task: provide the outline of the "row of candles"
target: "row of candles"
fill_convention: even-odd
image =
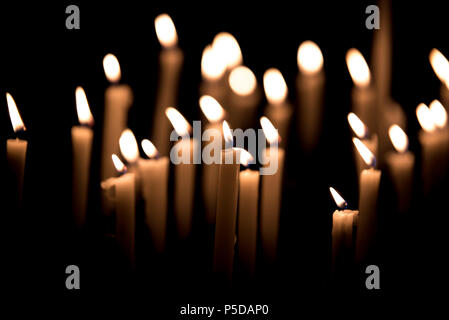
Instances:
[[[244,66],[240,48],[235,38],[228,33],[220,33],[204,50],[201,64],[202,78],[199,105],[207,123],[206,129],[219,129],[226,146],[218,157],[235,159],[231,164],[202,164],[202,183],[195,182],[197,165],[193,159],[199,150],[207,145],[190,137],[192,127],[175,107],[179,77],[183,59],[182,51],[177,45],[177,34],[172,19],[164,13],[156,18],[155,25],[158,38],[163,48],[160,54],[160,79],[153,126],[152,141],[145,139],[140,142],[147,159],[141,158],[137,141],[131,130],[127,128],[127,112],[133,101],[132,90],[128,85],[120,84],[121,70],[117,58],[111,54],[105,56],[103,63],[106,76],[112,84],[106,89],[102,151],[102,207],[105,214],[115,213],[116,241],[134,265],[135,257],[136,198],[141,197],[145,204],[145,217],[156,251],[165,251],[168,201],[173,201],[177,232],[181,239],[188,237],[191,231],[195,186],[201,184],[207,223],[215,225],[214,270],[230,278],[232,274],[236,238],[239,243],[238,257],[248,274],[254,274],[257,242],[260,237],[264,258],[271,263],[276,259],[282,187],[283,167],[293,107],[287,100],[288,88],[280,71],[273,68],[266,71],[263,78],[264,91],[268,103],[260,123],[268,143],[265,154],[275,153],[279,167],[275,174],[260,176],[259,171],[249,168],[254,156],[245,150],[233,147],[233,138],[229,123],[235,128],[250,128],[261,96],[254,73]],[[337,191],[331,187],[330,191],[339,209],[333,213],[332,244],[333,266],[337,269],[348,252],[355,250],[356,261],[362,261],[375,240],[377,229],[377,204],[381,171],[377,168],[378,162],[385,163],[393,179],[398,199],[398,211],[405,212],[409,210],[415,158],[408,148],[408,138],[404,131],[405,117],[393,107],[389,108],[384,118],[380,117],[379,106],[383,104],[376,95],[369,68],[362,54],[356,49],[350,49],[345,57],[350,75],[355,85],[352,94],[353,111],[348,116],[348,121],[354,133],[355,161],[359,178],[359,199],[358,210],[346,210],[347,203]],[[323,54],[315,43],[307,41],[299,45],[297,87],[299,103],[297,128],[304,150],[314,149],[320,129],[324,87]],[[422,172],[424,193],[428,191],[446,169],[449,149],[449,133],[446,109],[436,100],[429,105],[420,104],[415,111],[422,129],[419,136],[422,148]],[[87,206],[89,175],[94,122],[84,90],[79,86],[75,91],[77,112],[80,125],[72,127],[73,165],[73,209],[76,225],[84,227]],[[27,141],[16,138],[7,141],[8,162],[16,177],[20,205],[27,146]],[[442,100],[446,105],[449,100],[449,62],[438,50],[433,49],[429,56],[432,67],[442,83]],[[174,164],[174,195],[168,195],[170,138],[171,126],[180,138],[170,151],[190,158],[191,162]],[[26,129],[13,98],[7,93],[7,105],[15,133]],[[388,135],[395,150],[388,150]]]

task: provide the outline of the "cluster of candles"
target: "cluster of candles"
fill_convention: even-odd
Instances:
[[[220,163],[201,164],[201,182],[195,181],[198,165],[194,158],[200,149],[219,141],[200,142],[190,136],[192,127],[175,107],[180,73],[183,62],[183,52],[177,45],[177,32],[172,20],[166,13],[155,18],[156,33],[162,48],[159,58],[160,72],[158,96],[156,100],[152,138],[141,140],[141,147],[147,158],[141,158],[138,143],[132,131],[127,128],[127,113],[133,102],[132,90],[128,85],[120,84],[121,72],[117,58],[112,53],[105,56],[103,62],[106,77],[112,84],[105,92],[101,172],[102,206],[105,215],[113,214],[115,218],[115,239],[132,264],[135,260],[136,198],[144,199],[145,222],[150,231],[154,248],[159,253],[166,251],[167,214],[169,201],[173,201],[174,215],[179,239],[187,238],[191,231],[196,185],[201,187],[207,224],[215,226],[213,270],[230,278],[233,272],[234,256],[238,258],[249,275],[253,275],[256,267],[256,253],[259,239],[265,260],[273,263],[276,259],[280,215],[284,158],[294,109],[287,99],[288,91],[287,85],[280,71],[273,68],[266,70],[263,79],[263,87],[267,102],[260,124],[267,140],[266,154],[274,153],[278,161],[278,169],[274,175],[262,175],[250,166],[254,161],[254,155],[243,149],[233,147],[233,135],[230,126],[243,129],[254,127],[257,108],[262,95],[253,72],[244,65],[238,41],[229,33],[221,33],[204,49],[201,64],[202,79],[199,104],[207,124],[205,129],[214,128],[220,130],[225,147],[219,155],[209,154],[224,160]],[[377,205],[382,168],[389,169],[397,194],[399,212],[406,212],[410,207],[415,157],[408,149],[408,138],[405,132],[405,116],[396,105],[379,96],[371,79],[370,70],[362,54],[356,49],[349,49],[345,59],[354,85],[352,93],[352,111],[348,116],[348,122],[354,133],[354,157],[359,179],[359,199],[358,210],[348,210],[346,200],[331,186],[330,191],[339,209],[333,213],[332,241],[332,258],[334,271],[354,260],[362,262],[375,241],[377,230]],[[323,56],[319,47],[313,41],[305,41],[299,47],[297,56],[299,71],[296,84],[298,100],[297,121],[296,125],[302,148],[307,151],[316,147],[322,122],[324,81]],[[419,137],[422,148],[422,166],[423,192],[428,192],[448,167],[449,131],[445,106],[435,99],[430,105],[420,104],[415,111],[422,130]],[[84,90],[80,86],[75,91],[77,112],[80,125],[72,127],[73,167],[73,211],[76,224],[82,229],[86,220],[89,178],[94,121]],[[27,141],[18,138],[7,140],[7,156],[10,167],[16,178],[19,206],[22,201],[23,176],[26,159]],[[449,62],[438,50],[433,49],[428,58],[442,84],[441,98],[446,107],[449,102]],[[13,128],[16,133],[26,129],[12,96],[7,92],[7,103]],[[188,158],[189,162],[173,163],[174,194],[168,195],[170,159],[171,151]],[[180,139],[171,147],[170,137],[172,126]],[[234,160],[231,164],[224,161],[228,157]]]

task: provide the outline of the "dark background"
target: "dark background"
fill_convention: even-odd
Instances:
[[[351,151],[351,136],[346,119],[350,106],[351,80],[345,64],[345,52],[352,47],[358,48],[369,62],[373,32],[365,28],[365,9],[371,2],[278,1],[269,3],[218,2],[193,3],[123,2],[80,2],[53,4],[0,4],[0,95],[10,92],[15,99],[27,129],[25,136],[29,142],[25,178],[25,209],[19,215],[8,209],[8,187],[3,193],[1,216],[5,218],[2,237],[5,248],[5,277],[14,292],[35,292],[72,298],[108,294],[118,296],[132,292],[150,297],[169,318],[174,318],[179,304],[234,302],[270,303],[277,314],[297,312],[297,303],[307,296],[315,301],[331,301],[340,296],[329,285],[329,268],[331,213],[336,209],[327,191],[330,184],[340,191],[353,209],[357,203],[357,187]],[[318,150],[308,157],[296,149],[297,139],[290,139],[284,187],[279,258],[274,271],[262,272],[249,289],[222,290],[212,285],[204,233],[199,222],[188,245],[169,240],[169,252],[160,263],[147,261],[148,269],[138,271],[135,277],[127,275],[116,263],[113,249],[103,237],[98,215],[98,170],[104,90],[108,85],[101,65],[105,53],[114,53],[120,61],[123,82],[132,86],[135,100],[129,115],[129,126],[139,140],[150,135],[157,80],[159,46],[154,29],[154,18],[164,11],[174,19],[185,60],[180,86],[179,109],[189,121],[199,119],[198,90],[202,49],[221,31],[228,31],[236,37],[241,47],[245,64],[253,70],[261,85],[264,70],[271,67],[279,68],[288,82],[290,99],[295,102],[296,57],[298,45],[305,40],[314,40],[323,51],[326,76],[326,101],[323,129]],[[383,229],[380,244],[381,290],[377,292],[364,291],[357,282],[343,292],[365,303],[390,301],[394,297],[412,297],[444,287],[445,226],[447,210],[444,199],[445,189],[430,199],[424,199],[416,187],[413,209],[408,216],[400,217],[395,213],[388,178],[384,177],[381,185]],[[439,82],[428,61],[428,53],[435,47],[449,57],[448,27],[443,2],[396,2],[393,7],[393,75],[392,94],[407,114],[410,148],[419,160],[418,125],[414,112],[419,102],[428,103],[439,96]],[[78,85],[85,89],[95,121],[95,134],[89,205],[89,231],[81,234],[71,225],[71,145],[70,128],[77,123],[74,92]],[[65,267],[70,264],[80,265],[83,290],[69,293],[65,288]],[[14,136],[9,119],[5,98],[0,98],[0,138],[3,142]],[[70,4],[78,4],[81,14],[81,30],[65,29],[65,7]],[[5,147],[0,152],[2,167],[6,168]],[[195,215],[201,217],[201,205],[197,204]]]

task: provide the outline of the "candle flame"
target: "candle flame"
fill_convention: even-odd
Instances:
[[[269,103],[274,104],[279,104],[285,101],[288,93],[288,89],[285,81],[280,71],[274,68],[269,68],[265,73],[263,77],[263,83],[266,96]]]
[[[407,151],[409,142],[408,143],[408,138],[406,134],[398,125],[395,124],[389,127],[389,136],[392,143],[394,147],[398,152],[402,153],[406,151]]]
[[[112,154],[112,159],[115,169],[116,167],[117,172],[121,173],[125,173],[127,169],[127,167],[125,165],[119,158],[116,154]]]
[[[143,139],[141,142],[141,145],[144,152],[147,156],[149,158],[153,158],[157,156],[158,154],[158,153],[157,149],[151,141],[147,139]]]
[[[172,107],[170,107],[165,110],[165,113],[167,117],[171,123],[174,129],[177,133],[180,136],[184,136],[189,135],[190,129],[191,129],[190,125],[187,121],[182,115],[179,111]]]
[[[225,142],[226,145],[233,145],[233,137],[232,132],[227,121],[223,121],[222,129],[223,131],[223,135]]]
[[[434,48],[435,49],[432,49],[429,55],[429,59],[432,67],[439,80],[447,85],[448,85],[449,77],[449,62],[446,58],[439,50]]]
[[[279,142],[280,138],[278,131],[273,125],[272,122],[266,117],[264,116],[260,118],[260,123],[262,127],[265,136],[268,142],[271,144]]]
[[[347,207],[347,203],[343,197],[332,187],[329,188],[329,189],[332,196],[338,208],[343,209]]]
[[[165,48],[171,48],[177,46],[178,39],[177,32],[173,21],[169,15],[164,13],[157,16],[154,22],[157,37],[161,45]]]
[[[423,130],[427,132],[431,132],[435,130],[435,124],[430,110],[424,103],[420,103],[417,108],[416,111],[417,118]]]
[[[208,95],[205,95],[201,97],[199,101],[200,107],[204,115],[205,115],[209,122],[214,123],[221,121],[224,117],[225,116],[225,112],[224,110],[217,100],[216,100],[212,97]]]
[[[376,163],[376,159],[372,152],[369,149],[364,143],[357,138],[353,138],[353,142],[356,147],[357,150],[366,164],[369,166],[374,167]]]
[[[226,65],[225,61],[221,59],[220,55],[217,52],[212,46],[213,45],[209,45],[205,47],[202,55],[201,66],[201,71],[203,77],[209,80],[217,80],[223,76],[226,70]]]
[[[16,133],[19,131],[25,131],[26,129],[19,112],[16,104],[12,96],[8,93],[6,93],[7,104],[11,122],[14,132]]]
[[[121,77],[121,71],[119,62],[117,58],[112,54],[108,54],[104,57],[103,62],[103,66],[106,77],[111,83],[115,83],[119,81]]]
[[[234,36],[227,32],[222,32],[217,34],[212,42],[212,46],[214,50],[222,61],[224,61],[228,69],[231,69],[241,64],[243,59],[242,60],[242,55],[240,47],[237,41]]]
[[[253,163],[254,159],[254,158],[251,154],[251,153],[244,149],[235,147],[233,149],[239,152],[239,163],[247,168],[250,163]]]
[[[429,107],[432,118],[434,123],[436,127],[440,128],[444,128],[447,122],[447,113],[444,107],[438,100],[433,100],[435,101],[432,101]]]
[[[119,139],[119,144],[121,153],[125,159],[128,163],[133,163],[137,160],[139,156],[139,152],[137,142],[135,137],[133,133],[130,129],[125,129],[122,133]]]
[[[256,88],[257,82],[255,77],[252,71],[248,68],[244,66],[239,66],[232,70],[229,76],[229,84],[233,92],[239,95],[244,96],[250,95]]]
[[[369,85],[371,76],[369,68],[363,56],[358,49],[353,48],[349,49],[346,55],[346,61],[349,72],[353,81],[357,86],[362,87],[366,87]]]
[[[85,92],[83,88],[81,87],[77,87],[75,92],[76,102],[76,108],[78,117],[80,124],[85,125],[93,125],[94,120],[91,112],[89,106]]]
[[[297,54],[297,61],[299,69],[303,72],[307,74],[314,74],[318,72],[322,69],[323,63],[323,56],[321,51],[318,45],[314,42],[307,40],[309,41],[305,41],[299,46]]]
[[[366,137],[368,132],[367,126],[365,125],[355,113],[350,112],[347,117],[349,124],[351,128],[357,136],[358,138],[362,139]]]

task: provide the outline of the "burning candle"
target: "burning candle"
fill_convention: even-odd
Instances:
[[[106,76],[109,81],[115,84],[108,87],[105,93],[105,104],[103,130],[102,161],[102,172],[101,176],[103,180],[117,174],[110,159],[111,154],[120,152],[118,143],[121,132],[126,128],[127,122],[128,110],[132,103],[133,98],[131,90],[129,86],[123,84],[119,85],[114,83],[120,82],[121,74],[120,66],[116,57],[111,54],[107,54],[103,60],[103,65]]]
[[[159,78],[157,96],[153,124],[153,140],[159,147],[159,154],[166,156],[169,152],[169,138],[171,129],[168,121],[164,114],[166,107],[177,105],[178,91],[180,73],[183,62],[183,52],[178,46],[178,38],[175,26],[169,15],[165,14],[160,14],[154,21],[157,37],[162,47],[159,57]]]
[[[431,51],[429,55],[429,59],[432,67],[435,73],[441,82],[440,93],[440,99],[447,110],[449,107],[449,62],[443,54],[439,50],[434,48]]]
[[[127,171],[129,173],[133,173],[135,177],[135,184],[136,195],[140,197],[140,179],[139,172],[137,166],[138,161],[140,157],[139,152],[137,141],[133,133],[130,129],[125,129],[121,134],[119,140],[119,146],[123,157],[126,161]]]
[[[76,102],[76,107],[78,118],[80,125],[72,127],[71,131],[72,143],[72,154],[73,158],[72,165],[72,209],[76,224],[79,228],[85,225],[86,216],[90,167],[93,133],[92,126],[94,121],[90,110],[85,92],[81,87],[77,87],[75,92]]]
[[[303,149],[310,151],[315,148],[318,142],[321,130],[323,107],[323,103],[325,78],[323,68],[323,55],[318,45],[311,41],[305,41],[298,47],[297,57],[297,61],[299,72],[296,83],[297,87],[298,111],[297,116],[298,126],[298,132]]]
[[[24,172],[26,160],[27,142],[28,141],[17,138],[15,139],[7,139],[7,159],[9,167],[14,176],[16,185],[15,188],[17,197],[16,200],[16,207],[20,209],[22,206],[23,192]],[[8,93],[6,93],[7,104],[12,126],[16,135],[21,132],[27,130],[23,122],[13,97]]]

